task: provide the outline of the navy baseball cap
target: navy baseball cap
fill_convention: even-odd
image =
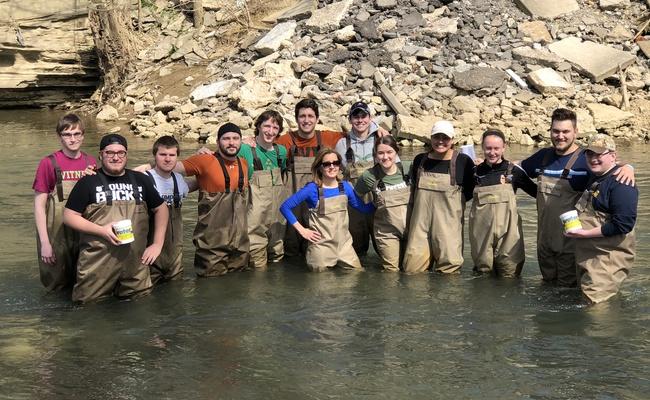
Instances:
[[[366,114],[370,115],[370,110],[368,106],[365,102],[361,101],[360,101],[353,104],[350,109],[349,116],[351,117],[356,114],[360,112],[364,112]]]

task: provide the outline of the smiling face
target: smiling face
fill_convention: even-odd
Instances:
[[[157,168],[164,172],[169,173],[173,170],[177,162],[178,154],[178,147],[172,147],[160,146],[155,156],[155,163]]]
[[[503,154],[505,150],[506,146],[503,140],[499,137],[495,135],[489,135],[484,138],[482,143],[482,147],[485,159],[486,162],[490,165],[499,164],[503,159]]]
[[[577,129],[571,120],[557,120],[552,122],[550,135],[553,146],[557,154],[561,155],[567,154],[576,149],[574,145],[577,134]]]
[[[437,154],[442,155],[446,154],[452,147],[453,143],[451,138],[442,133],[436,133],[431,136],[431,151]]]
[[[268,145],[272,145],[279,134],[280,128],[279,124],[272,118],[269,118],[260,125],[258,132],[257,139],[259,143]]]
[[[315,112],[312,108],[302,108],[298,110],[298,116],[297,121],[298,127],[303,136],[310,136],[314,131],[318,118]]]
[[[110,144],[100,151],[100,156],[102,164],[102,169],[109,175],[118,176],[123,174],[127,163],[127,150],[122,144]]]
[[[80,149],[84,139],[84,133],[80,126],[74,125],[62,131],[59,135],[60,142],[63,150],[67,153],[77,153]]]
[[[339,173],[340,169],[340,161],[335,153],[329,153],[322,158],[321,164],[321,168],[320,166],[322,172],[323,178],[335,179]]]
[[[220,153],[225,157],[232,158],[236,156],[241,146],[241,135],[235,132],[227,132],[218,139],[218,145]]]
[[[585,154],[588,166],[592,173],[597,176],[603,175],[605,173],[615,166],[616,162],[616,151],[606,151],[603,153],[596,153],[592,151],[586,149]]]
[[[391,146],[384,144],[378,144],[376,152],[376,157],[382,167],[387,170],[391,168],[395,163],[397,153]]]
[[[350,121],[353,130],[356,135],[360,136],[368,133],[369,128],[371,120],[370,115],[362,111],[356,113],[350,117]]]

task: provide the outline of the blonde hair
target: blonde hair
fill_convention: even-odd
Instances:
[[[323,160],[325,156],[331,154],[335,154],[340,164],[338,165],[342,165],[342,158],[340,154],[331,148],[325,147],[319,151],[316,155],[311,167],[312,177],[313,181],[320,187],[322,186],[322,174],[321,165]],[[338,182],[340,180],[338,174],[336,178]]]

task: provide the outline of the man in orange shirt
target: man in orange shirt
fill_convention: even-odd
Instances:
[[[250,261],[247,231],[248,183],[248,173],[246,159],[237,157],[241,144],[241,132],[239,127],[232,123],[226,123],[220,127],[217,134],[218,142],[218,151],[212,154],[198,154],[176,164],[175,171],[187,176],[196,176],[200,191],[198,207],[198,220],[193,236],[193,242],[196,248],[194,264],[198,275],[202,277],[217,276],[246,268]]]
[[[276,143],[284,146],[287,150],[287,168],[289,176],[285,183],[291,193],[295,193],[306,184],[312,181],[311,165],[317,152],[324,147],[334,148],[339,139],[345,137],[345,133],[332,131],[319,131],[315,130],[319,117],[319,108],[317,102],[312,99],[303,99],[295,105],[295,118],[298,125],[298,130],[294,132],[291,131],[277,138]],[[292,226],[288,225],[285,238],[285,255],[296,255],[304,252],[307,243],[300,237]],[[305,204],[293,210],[295,216],[303,226],[308,226],[308,211]]]

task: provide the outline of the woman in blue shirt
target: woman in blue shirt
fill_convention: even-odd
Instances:
[[[352,246],[352,238],[348,229],[349,223],[347,209],[348,204],[355,209],[363,213],[371,213],[375,210],[373,204],[365,204],[356,193],[349,182],[339,180],[340,167],[342,160],[340,154],[329,148],[325,148],[318,153],[311,167],[313,181],[308,183],[301,189],[285,201],[279,209],[287,220],[308,243],[306,254],[307,265],[313,271],[322,271],[337,265],[350,269],[362,269],[360,262]],[[304,202],[309,206],[309,227],[305,227],[299,222],[291,211]]]

